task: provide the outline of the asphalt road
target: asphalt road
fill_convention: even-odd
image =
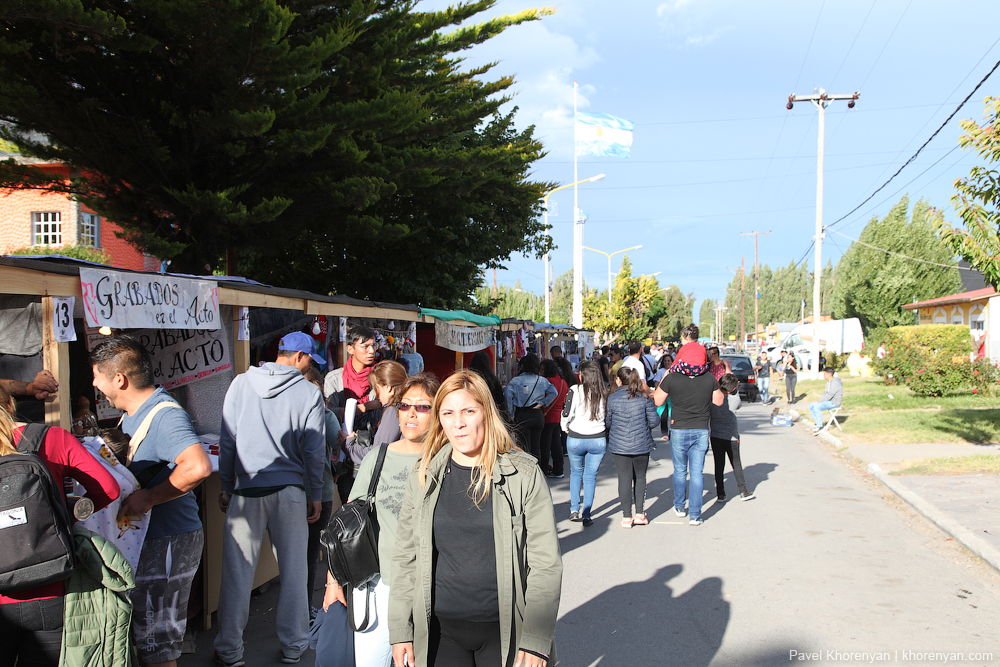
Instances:
[[[600,473],[594,525],[586,529],[565,519],[568,515],[568,478],[552,485],[563,550],[565,574],[557,641],[561,664],[582,667],[632,665],[750,665],[827,664],[1000,664],[1000,580],[994,575],[840,459],[822,443],[796,428],[770,426],[770,409],[757,404],[739,410],[746,481],[758,498],[745,503],[733,498],[737,490],[731,471],[725,473],[729,502],[716,505],[712,457],[706,461],[704,525],[695,527],[673,515],[669,446],[661,444],[654,456],[664,463],[650,469],[647,509],[651,525],[622,530],[612,461],[605,459]],[[927,653],[964,654],[937,659]],[[975,657],[975,653],[992,653],[992,658]]]
[[[801,429],[769,425],[770,408],[752,404],[739,411],[746,478],[757,499],[739,502],[731,470],[725,473],[730,502],[716,505],[712,457],[706,460],[704,525],[695,527],[673,515],[669,445],[661,444],[654,456],[663,464],[650,468],[647,510],[651,525],[622,530],[613,463],[609,455],[601,466],[592,527],[568,521],[568,479],[550,481],[563,550],[565,571],[557,639],[560,666],[595,667],[738,665],[747,666],[803,664],[1000,665],[1000,577],[882,488]],[[274,625],[277,584],[254,599],[246,637],[247,667],[279,665]],[[197,634],[198,654],[181,656],[180,667],[211,666],[214,630]],[[308,651],[300,664],[309,667],[315,657]]]

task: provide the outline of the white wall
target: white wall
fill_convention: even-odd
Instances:
[[[990,297],[987,307],[986,333],[987,337],[987,355],[995,362],[1000,362],[1000,296]]]

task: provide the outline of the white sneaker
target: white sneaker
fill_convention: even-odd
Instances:
[[[689,522],[689,525],[696,526],[702,525],[705,522],[701,519],[696,519],[692,518]]]
[[[674,510],[675,514],[679,517],[683,517],[687,516],[687,512],[686,509],[677,509],[675,506]]]

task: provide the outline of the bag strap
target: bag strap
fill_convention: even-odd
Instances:
[[[19,453],[31,455],[37,455],[41,445],[45,439],[50,426],[37,423],[27,423],[24,428],[16,449]]]
[[[531,391],[529,392],[528,396],[529,400],[532,395],[533,395],[534,391],[537,386],[539,378],[540,377],[536,375],[536,380],[533,386]],[[520,405],[522,406],[515,406],[515,408],[519,408],[517,407],[523,408],[528,407],[524,405]]]
[[[138,448],[150,429],[151,423],[155,415],[165,408],[174,408],[183,409],[178,403],[170,401],[162,401],[153,407],[143,420],[137,430],[131,437],[128,451],[125,462],[126,466],[131,465],[134,456]]]
[[[388,443],[383,443],[380,447],[376,462],[369,485],[368,496],[369,504],[374,508],[374,499],[378,481],[382,470],[388,446]]]
[[[370,600],[368,586],[365,584],[365,614],[362,625],[358,626],[355,621],[353,598],[353,587],[349,585],[343,588],[348,615],[349,626],[353,632],[363,632],[369,627],[369,604]]]

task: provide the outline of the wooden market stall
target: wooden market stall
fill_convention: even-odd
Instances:
[[[100,339],[99,326],[144,331],[155,349],[154,366],[158,383],[169,389],[189,414],[196,432],[209,441],[218,432],[225,394],[236,373],[243,373],[267,346],[268,339],[302,327],[315,332],[321,320],[327,325],[318,348],[341,366],[347,355],[341,340],[350,320],[415,323],[420,315],[418,306],[373,302],[268,286],[235,277],[183,276],[122,270],[66,258],[48,259],[3,256],[0,265],[0,378],[29,379],[44,367],[52,371],[61,389],[37,407],[38,418],[72,431],[73,397],[89,397],[99,420],[116,419],[117,411],[94,395],[88,353],[90,342]],[[197,490],[205,532],[200,605],[206,629],[219,601],[223,515],[215,500],[222,486],[216,471]],[[122,316],[137,303],[168,283],[174,293],[195,294],[194,301],[155,322],[133,321],[142,326],[124,326]],[[255,588],[279,573],[268,543],[265,539],[254,583]],[[278,320],[254,315],[289,313],[281,329],[255,331],[255,323]],[[6,329],[27,332],[8,345],[2,333]]]
[[[416,327],[416,342],[424,361],[425,370],[434,373],[441,381],[457,370],[467,367],[476,351],[486,350],[495,361],[496,355],[494,348],[497,330],[501,324],[500,318],[493,315],[483,316],[459,310],[449,311],[422,308]]]

